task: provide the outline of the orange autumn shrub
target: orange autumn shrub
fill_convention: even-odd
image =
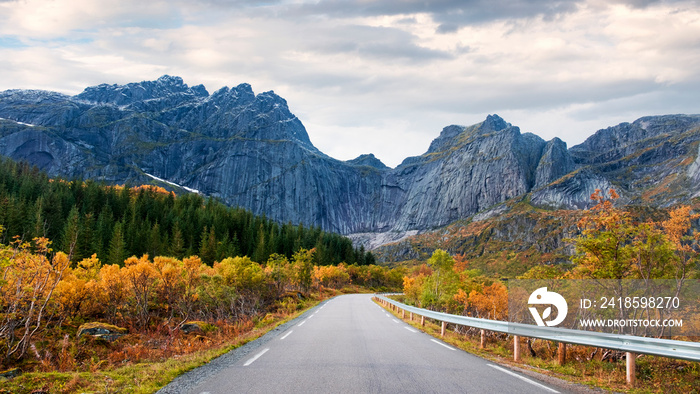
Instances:
[[[33,336],[46,325],[51,313],[50,304],[55,291],[70,263],[66,254],[60,252],[51,257],[50,241],[45,238],[35,238],[32,243],[22,242],[16,237],[9,247],[0,245],[0,267],[2,271],[0,286],[0,362],[4,363],[11,358],[18,359],[22,358],[29,348]]]

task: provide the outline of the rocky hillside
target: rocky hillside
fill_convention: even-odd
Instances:
[[[700,193],[700,160],[697,155],[700,138],[700,116],[675,115],[644,118],[599,131],[582,144],[569,149],[558,137],[548,142],[535,135],[524,133],[494,114],[475,126],[446,126],[423,155],[408,158],[393,170],[370,154],[345,162],[330,158],[314,147],[302,123],[291,112],[285,100],[272,92],[255,94],[248,84],[222,88],[211,94],[202,85],[190,87],[179,77],[164,76],[155,81],[90,87],[76,97],[42,91],[14,90],[0,92],[0,154],[19,160],[26,160],[55,176],[101,179],[109,183],[154,183],[172,188],[193,190],[279,221],[319,226],[326,230],[352,235],[356,240],[374,246],[478,216],[507,213],[505,202],[526,197],[534,207],[553,209],[585,208],[594,189],[616,187],[628,204],[645,200],[660,206],[688,200]]]

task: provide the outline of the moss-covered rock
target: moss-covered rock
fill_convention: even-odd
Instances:
[[[5,379],[11,379],[21,374],[21,370],[18,368],[14,368],[9,370],[4,371],[0,371],[0,380]]]
[[[179,330],[186,334],[192,333],[196,333],[198,334],[211,332],[217,329],[217,327],[211,324],[205,322],[199,321],[190,321],[183,323]]]
[[[78,337],[85,335],[87,335],[98,338],[104,339],[111,342],[127,334],[128,330],[111,324],[96,322],[89,323],[86,323],[80,326],[77,333]]]

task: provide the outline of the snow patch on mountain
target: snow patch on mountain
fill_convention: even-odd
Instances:
[[[168,181],[150,174],[144,172],[144,174],[160,182],[162,182],[185,190],[193,193],[202,194],[200,191],[195,189],[180,185],[176,183]]]

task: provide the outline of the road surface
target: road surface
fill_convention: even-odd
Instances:
[[[324,302],[301,317],[252,343],[246,349],[232,352],[203,367],[189,372],[162,389],[159,393],[217,394],[222,393],[487,393],[552,393],[568,391],[452,347],[402,322],[373,302],[370,295],[344,295]]]

